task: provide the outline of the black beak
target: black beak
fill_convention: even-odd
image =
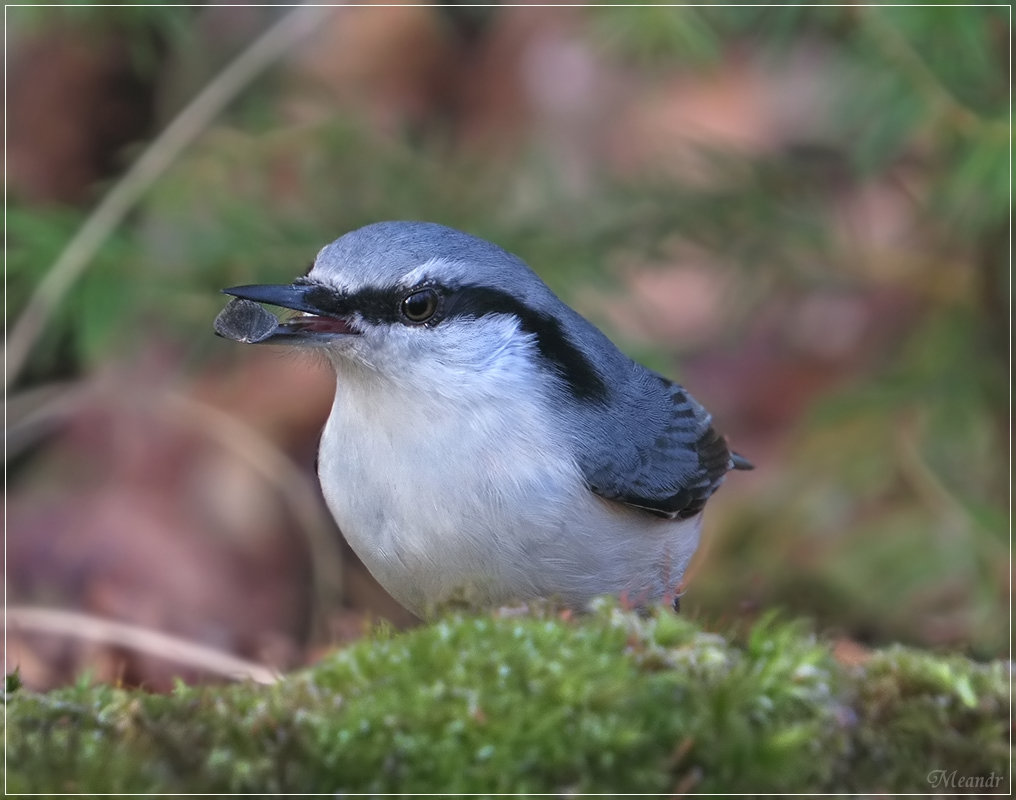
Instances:
[[[322,343],[330,338],[321,334],[346,335],[359,333],[347,319],[329,315],[310,299],[314,296],[321,297],[321,286],[296,284],[292,285],[246,285],[221,290],[234,297],[215,319],[214,330],[219,336],[246,343],[307,344]],[[282,320],[263,308],[262,303],[306,313]]]
[[[221,290],[225,294],[257,303],[264,303],[284,308],[315,314],[321,314],[322,310],[311,303],[309,297],[315,293],[320,293],[320,287],[310,284],[306,285],[247,285],[228,288]]]

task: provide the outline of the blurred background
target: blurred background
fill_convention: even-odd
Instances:
[[[101,620],[117,621],[287,670],[385,621],[415,624],[372,580],[341,540],[321,502],[313,469],[318,436],[330,406],[334,380],[323,365],[283,350],[245,347],[211,335],[225,285],[291,281],[325,243],[360,225],[384,219],[427,219],[491,239],[520,256],[629,354],[691,388],[756,471],[733,474],[712,502],[682,612],[720,630],[775,607],[839,641],[845,657],[891,640],[989,658],[1005,653],[1009,637],[1010,254],[1010,11],[1004,7],[650,8],[451,7],[447,8],[84,7],[8,9],[7,158],[6,584],[8,612],[16,611],[7,633],[6,667],[35,689],[90,677],[160,690],[176,676],[212,678],[202,667],[101,635]]]

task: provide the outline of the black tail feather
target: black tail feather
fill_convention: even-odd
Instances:
[[[754,470],[754,465],[745,458],[739,454],[731,451],[730,456],[730,461],[733,469],[738,470]]]

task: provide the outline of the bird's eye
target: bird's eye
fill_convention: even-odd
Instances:
[[[413,323],[422,323],[432,318],[437,311],[439,298],[437,292],[433,289],[428,288],[413,292],[403,299],[401,305],[401,312],[405,319]]]

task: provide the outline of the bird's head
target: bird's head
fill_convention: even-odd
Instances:
[[[365,368],[392,381],[423,390],[454,391],[456,384],[481,379],[493,387],[526,372],[580,400],[603,400],[607,390],[602,376],[603,336],[555,296],[542,280],[520,259],[489,242],[437,224],[417,222],[381,222],[348,233],[321,250],[307,275],[288,285],[248,285],[223,290],[236,298],[215,321],[218,334],[244,342],[283,344],[321,349],[340,372],[349,365]],[[279,320],[251,304],[267,304],[298,312]]]

